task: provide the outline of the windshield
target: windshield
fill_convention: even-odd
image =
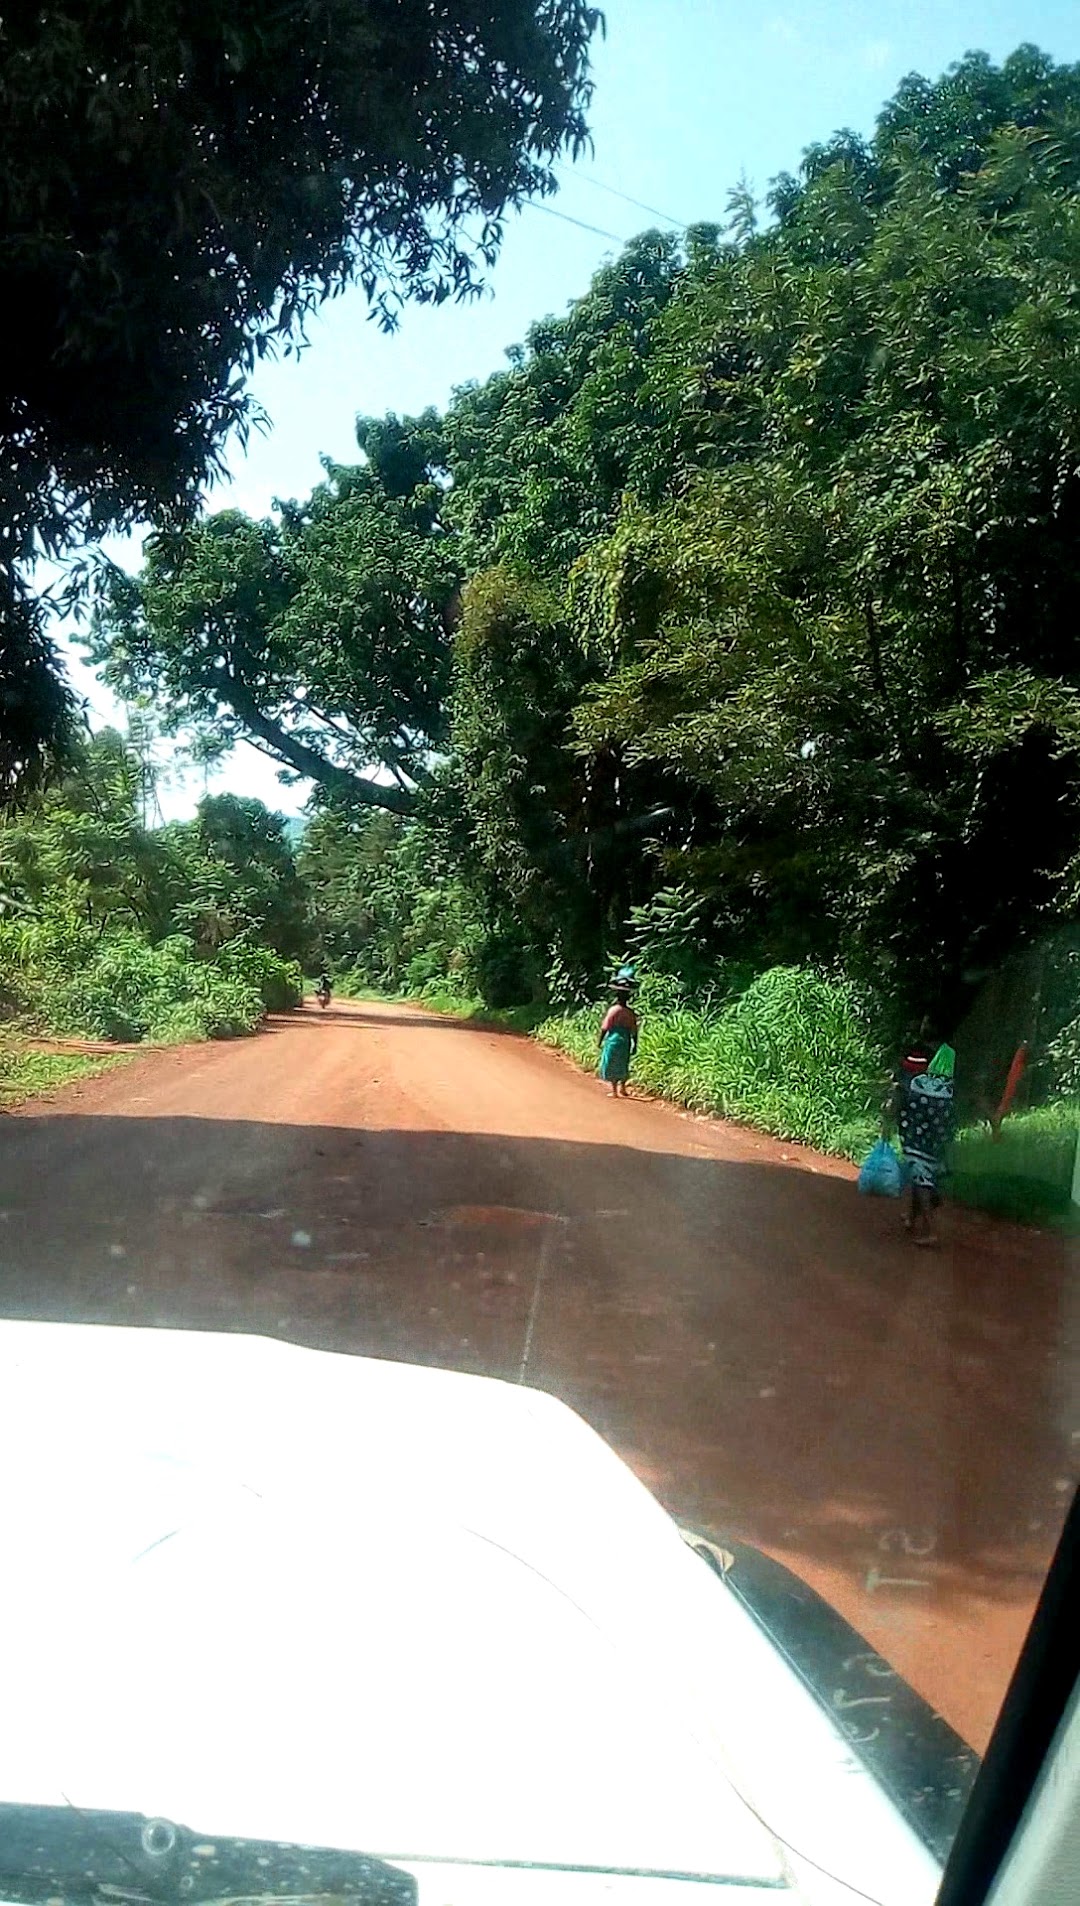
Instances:
[[[0,1753],[0,1803],[163,1821],[194,1836],[360,1854],[453,1868],[465,1905],[512,1871],[929,1903],[976,1778],[1077,1484],[1080,1425],[1074,1280],[1080,1181],[1080,311],[1080,23],[1063,4],[787,10],[575,0],[244,7],[107,0],[4,22],[1,267],[13,329],[0,434],[0,1415],[9,1457],[0,1514],[19,1562],[2,1587],[13,1723]]]

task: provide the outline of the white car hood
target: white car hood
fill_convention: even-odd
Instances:
[[[805,1897],[851,1899],[786,1853],[761,1818],[819,1864],[903,1906],[933,1897],[936,1869],[759,1631],[628,1470],[572,1412],[546,1395],[480,1378],[336,1355],[237,1336],[0,1323],[0,1524],[5,1534],[0,1610],[5,1653],[0,1799],[141,1811],[214,1834],[353,1848],[412,1863],[423,1879],[433,1860],[476,1867],[474,1897],[508,1898],[506,1885],[483,1891],[489,1863],[733,1879],[757,1888],[800,1881]]]

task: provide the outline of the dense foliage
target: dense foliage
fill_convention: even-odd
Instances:
[[[254,524],[235,511],[222,512],[188,530],[154,538],[138,580],[116,569],[108,582],[90,648],[114,686],[126,696],[155,693],[167,703],[172,728],[210,726],[219,742],[244,733],[293,774],[310,775],[332,796],[405,811],[417,782],[426,779],[425,757],[443,737],[450,664],[450,606],[459,582],[454,549],[439,523],[438,492],[420,468],[409,487],[394,488],[394,453],[403,432],[373,426],[363,432],[372,458],[364,469],[327,468],[326,481],[304,505],[287,505],[276,519]],[[384,768],[382,785],[365,777],[372,762]]]
[[[255,802],[224,796],[204,799],[193,822],[151,829],[140,818],[141,764],[119,735],[106,730],[79,750],[64,781],[0,824],[0,1004],[6,1013],[61,1032],[119,1040],[207,1038],[252,1031],[267,1010],[295,1004],[300,997],[302,958],[310,941],[305,902],[282,820]]]
[[[96,0],[96,4],[6,9],[0,41],[0,285],[8,326],[0,389],[0,655],[16,643],[28,691],[18,706],[0,699],[0,798],[9,790],[17,764],[56,744],[55,675],[47,650],[26,638],[27,619],[40,636],[40,614],[22,579],[26,563],[135,520],[174,520],[190,508],[232,429],[244,429],[253,415],[244,379],[256,356],[295,343],[313,306],[357,279],[386,322],[404,297],[433,301],[467,294],[497,251],[505,207],[554,189],[553,157],[585,139],[586,53],[600,16],[583,0],[396,0],[304,0],[282,7],[243,0]]]
[[[966,1033],[964,1083],[971,1110],[987,1111],[1018,1040],[1034,1041],[1038,1090],[1076,1082],[1080,781],[1080,72],[1023,47],[1000,67],[971,54],[937,82],[905,80],[866,142],[847,132],[810,151],[759,207],[740,189],[716,226],[634,240],[564,316],[537,323],[500,373],[457,394],[444,416],[359,421],[360,463],[260,525],[229,514],[156,542],[141,578],[117,580],[99,613],[93,651],[125,693],[159,694],[179,719],[246,733],[319,790],[302,871],[317,894],[316,929],[330,957],[374,983],[571,1007],[594,999],[610,958],[634,950],[718,1067],[707,1102],[748,1103],[752,1023],[803,1028],[760,1065],[797,1075],[798,1041],[859,1003],[859,1033],[831,1039],[832,1061],[862,1079],[914,1016]],[[864,1085],[829,1110],[812,1085],[802,1128],[864,1116]]]

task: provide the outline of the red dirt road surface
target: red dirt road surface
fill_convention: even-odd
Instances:
[[[140,1055],[122,1068],[28,1106],[0,1122],[0,1314],[262,1332],[337,1350],[454,1366],[539,1386],[562,1396],[608,1438],[674,1513],[715,1538],[747,1539],[780,1557],[822,1593],[978,1748],[985,1744],[1053,1548],[1080,1452],[1080,1285],[1061,1242],[953,1212],[940,1253],[912,1251],[890,1203],[858,1199],[846,1166],[648,1101],[611,1102],[595,1082],[529,1042],[399,1007],[338,1004],[277,1020],[256,1040]]]

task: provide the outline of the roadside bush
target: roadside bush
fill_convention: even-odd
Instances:
[[[715,1114],[858,1162],[875,1138],[888,1069],[872,1032],[862,1000],[855,988],[802,969],[776,968],[765,972],[725,1009],[712,1014],[666,1003],[673,997],[666,982],[641,988],[641,1037],[633,1077],[649,1091],[694,1110]],[[1061,1222],[1072,1216],[1071,1189],[1080,1122],[1080,1091],[1073,1096],[1009,1117],[996,1141],[986,1126],[962,1130],[952,1149],[949,1194],[958,1201],[1021,1222]],[[597,1062],[602,1005],[547,1019],[535,1036],[592,1070]]]
[[[464,985],[462,971],[449,969],[440,949],[430,948],[417,953],[408,961],[402,976],[402,990],[407,997],[422,996],[430,986],[450,995],[464,997],[468,989]]]
[[[129,932],[101,942],[85,963],[66,972],[52,971],[49,987],[48,1008],[50,1023],[60,1032],[122,1042],[134,1042],[146,1037],[153,1022],[167,1012],[175,999],[174,956],[161,949],[151,949],[141,937]]]
[[[222,946],[212,964],[229,977],[243,981],[257,989],[265,1009],[272,1012],[287,1011],[299,1005],[303,996],[303,973],[299,962],[286,959],[269,948],[244,941],[235,941]]]
[[[21,919],[0,921],[0,986],[4,994],[5,1016],[44,1030],[50,1022],[52,995],[68,973],[77,970],[90,959],[99,943],[94,931],[82,920],[59,908]]]
[[[0,924],[0,982],[10,1014],[59,1033],[125,1043],[149,1040],[165,1044],[228,1037],[254,1032],[267,1010],[282,1010],[297,1004],[302,996],[301,968],[267,948],[241,940],[226,944],[212,960],[199,956],[192,937],[178,933],[151,945],[136,929],[118,928],[104,936],[61,914],[43,913],[28,922]]]
[[[692,1109],[726,1116],[778,1136],[858,1159],[873,1140],[884,1090],[885,1060],[872,1036],[862,1000],[854,987],[802,968],[773,968],[756,978],[739,997],[716,1013],[684,1007],[647,1011],[648,990],[643,987],[641,1039],[633,1076],[651,1092]],[[601,1007],[545,1021],[537,1036],[589,1067],[596,1065]]]
[[[435,979],[411,996],[434,1009],[456,1017],[468,1019],[483,1017],[487,1008],[481,998],[443,980]]]
[[[175,1004],[150,1027],[149,1037],[173,1042],[178,1038],[177,1023],[184,1020],[201,1028],[196,1037],[214,1039],[239,1036],[255,1032],[264,1017],[263,999],[257,986],[249,980],[221,971],[213,962],[196,962],[180,971],[180,995]]]
[[[80,964],[70,967],[62,963],[63,948],[40,938],[30,951],[37,964],[13,969],[40,1017],[59,1033],[129,1043],[149,1039],[162,1042],[223,1037],[254,1031],[263,1016],[263,1001],[258,988],[246,979],[222,970],[216,963],[195,959],[190,940],[180,935],[151,947],[135,932],[120,932],[96,942]]]
[[[361,1000],[368,999],[382,999],[389,996],[385,990],[372,984],[364,967],[358,967],[334,974],[333,987],[335,995],[345,999]],[[316,976],[312,976],[307,990],[314,990]]]
[[[655,972],[646,972],[641,979],[636,998],[637,1009],[642,1017],[669,1016],[686,1009],[690,1002],[683,984],[676,976]]]
[[[536,1035],[542,1042],[564,1052],[579,1064],[587,1068],[596,1064],[598,1056],[598,1031],[604,1008],[598,1005],[578,1007],[574,1012],[551,1016],[540,1023]]]
[[[686,886],[676,885],[659,891],[645,904],[631,908],[629,916],[628,947],[631,958],[642,965],[654,978],[674,981],[683,998],[693,997],[707,985],[712,964],[706,948],[707,928],[705,903]]]
[[[596,987],[596,975],[588,971],[581,963],[568,961],[564,953],[556,948],[551,951],[548,964],[542,979],[540,991],[548,1006],[548,1016],[571,1014],[582,1008],[588,1008],[595,997]]]
[[[850,1150],[872,1137],[880,1107],[887,1068],[884,1055],[871,1038],[868,1016],[859,994],[850,983],[828,979],[805,969],[780,967],[764,972],[715,1020],[716,1034],[705,1039],[699,1070],[706,1097],[722,1104],[727,1113],[784,1137],[799,1138],[828,1150]]]

